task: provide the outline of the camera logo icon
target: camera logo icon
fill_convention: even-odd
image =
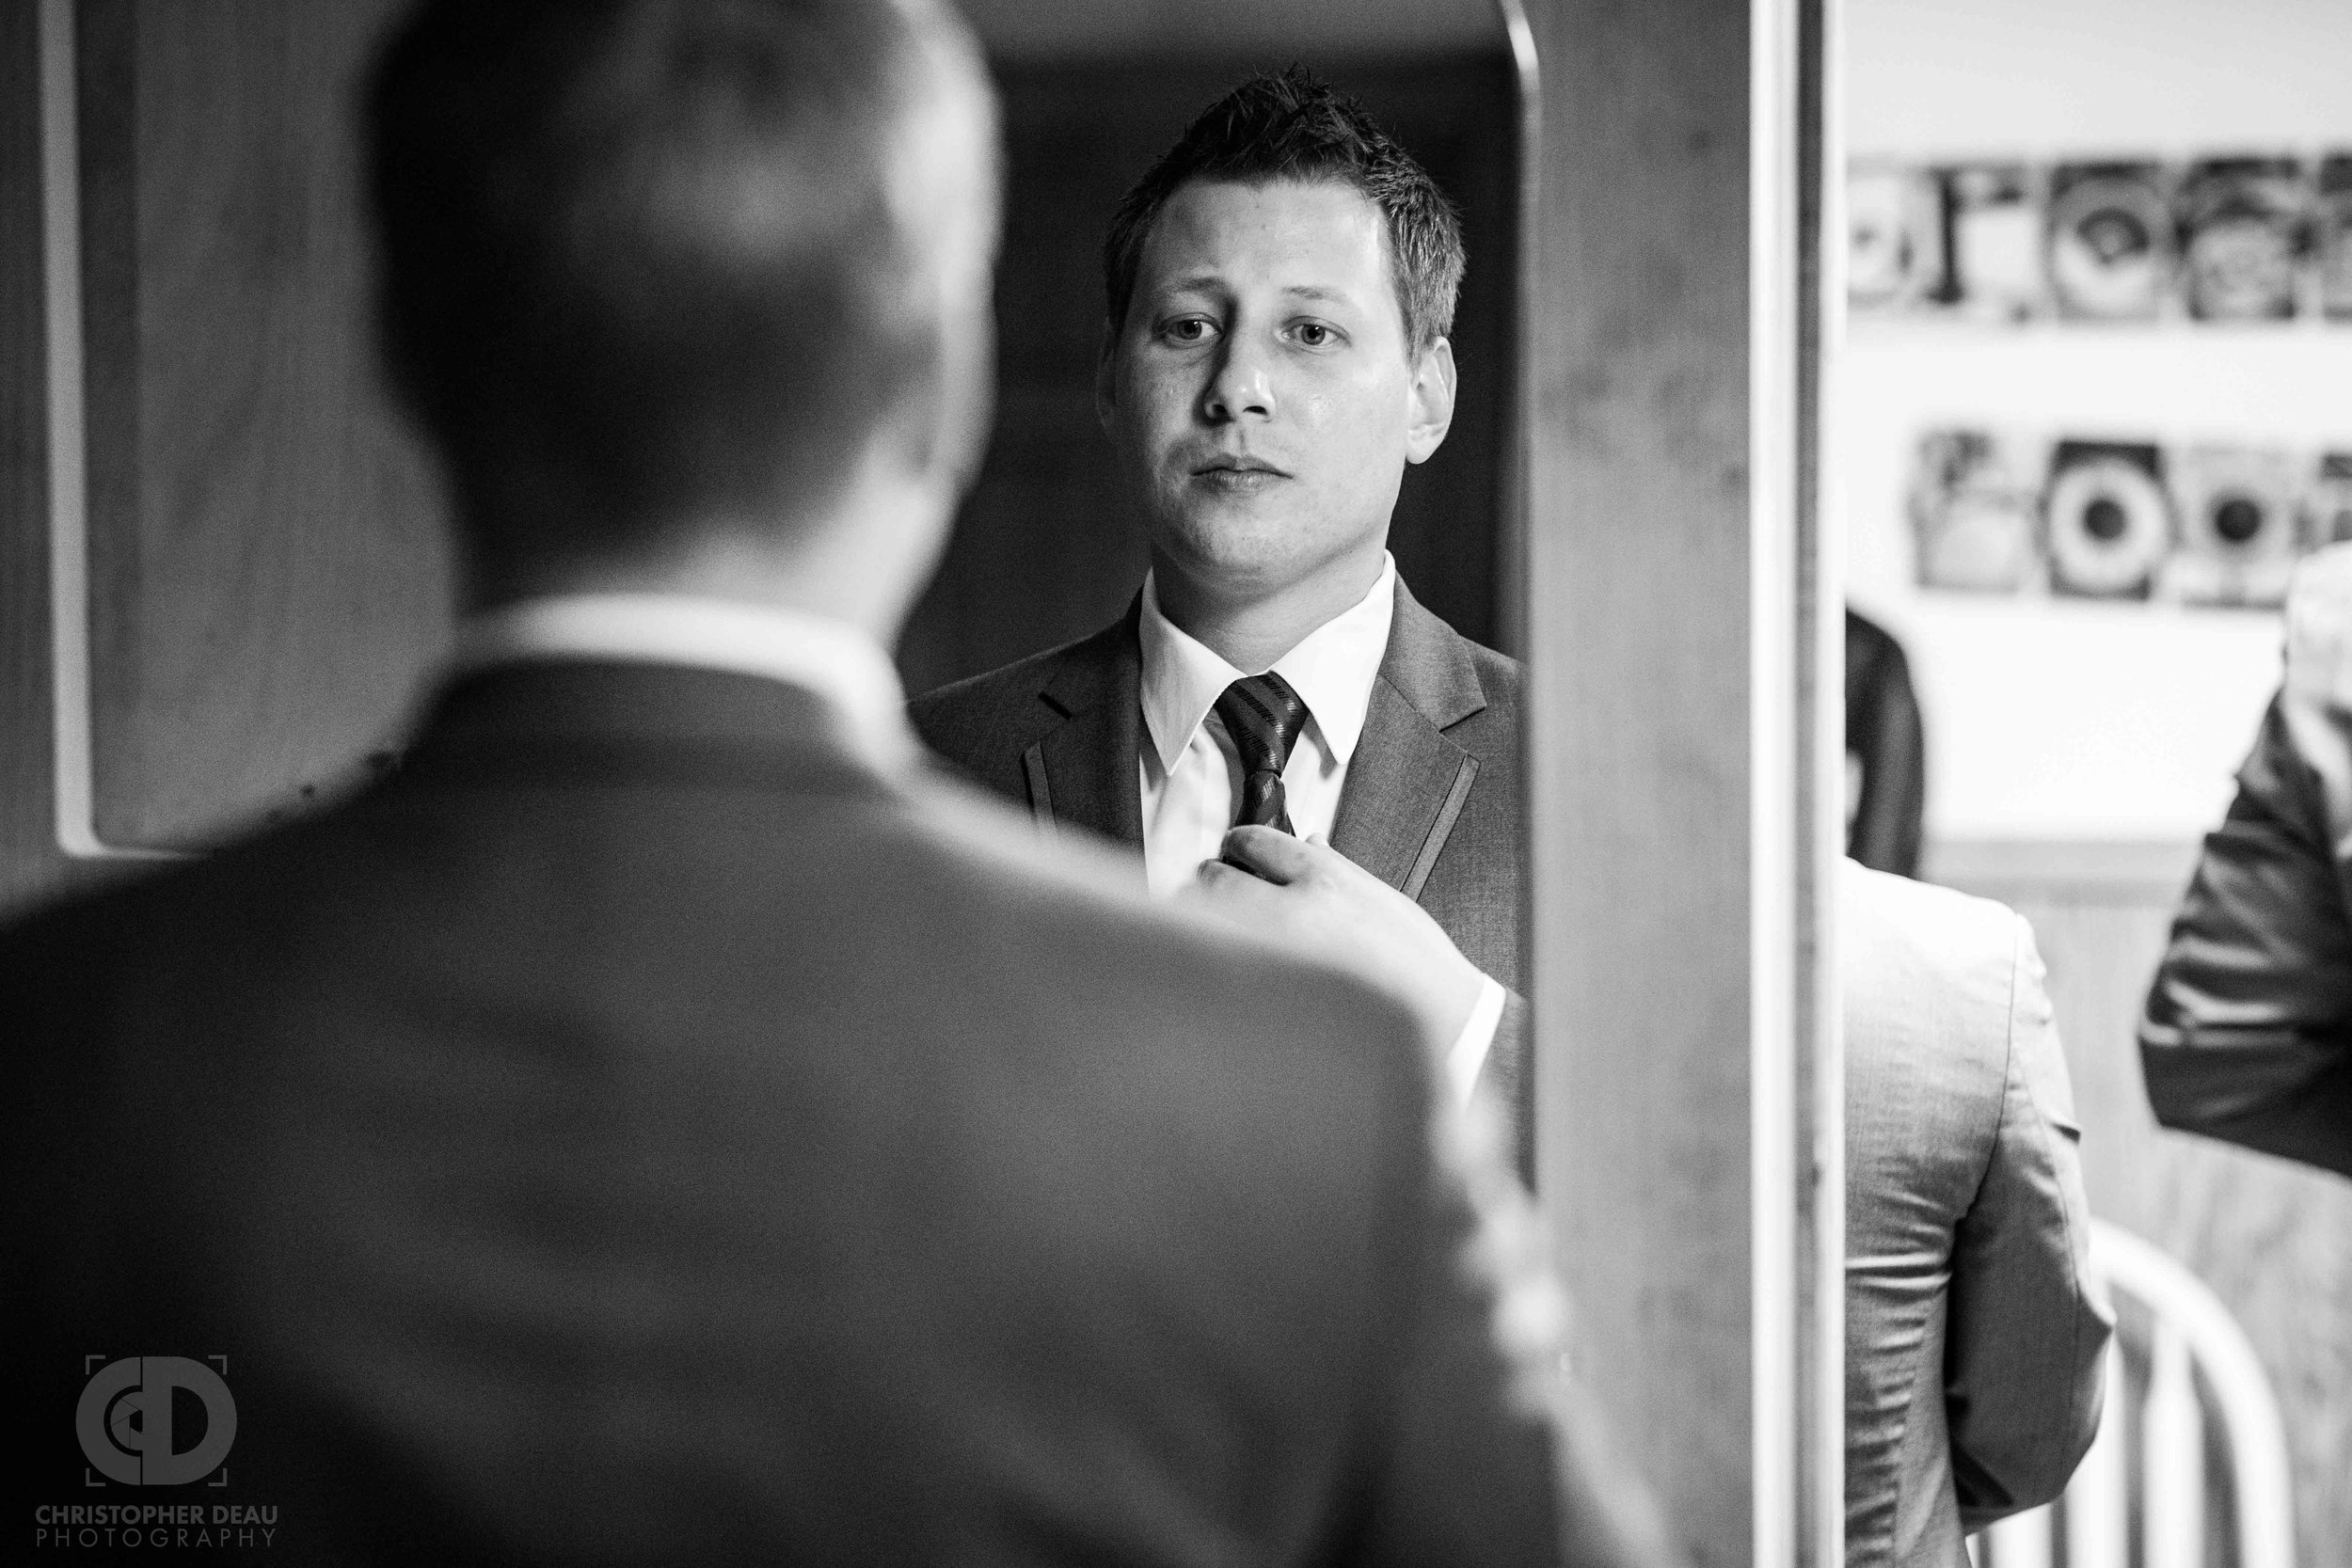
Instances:
[[[109,1480],[131,1485],[183,1485],[208,1476],[224,1463],[237,1432],[235,1402],[222,1375],[199,1361],[178,1356],[147,1356],[117,1359],[92,1375],[78,1402],[75,1425],[80,1444],[92,1467]],[[206,1418],[200,1435],[186,1450],[176,1449],[175,1392],[184,1391],[200,1403]]]

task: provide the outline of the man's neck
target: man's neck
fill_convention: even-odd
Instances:
[[[1152,558],[1154,593],[1161,611],[1169,622],[1243,672],[1263,672],[1321,626],[1359,604],[1380,578],[1386,560],[1384,549],[1373,551],[1368,559],[1343,558],[1299,581],[1274,588],[1215,581],[1189,572],[1154,548]]]
[[[521,600],[603,594],[679,596],[779,609],[851,625],[886,646],[893,642],[945,530],[907,506],[846,509],[821,522],[787,527],[757,518],[673,526],[660,546],[640,553],[520,561],[471,573],[468,608],[478,614]]]

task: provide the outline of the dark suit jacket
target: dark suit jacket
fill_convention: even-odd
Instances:
[[[1144,903],[1078,848],[1043,849],[1009,813],[951,786],[888,781],[852,760],[809,695],[747,675],[577,661],[496,671],[449,691],[398,775],[312,819],[0,931],[0,997],[12,1085],[0,1131],[8,1408],[37,1463],[12,1466],[31,1503],[264,1503],[279,1510],[268,1561],[1550,1562],[1560,1548],[1549,1429],[1513,1401],[1526,1370],[1496,1347],[1496,1279],[1467,1266],[1479,1213],[1429,1133],[1434,1075],[1409,1019],[1359,984]],[[90,1356],[218,1354],[239,1403],[228,1489],[84,1488],[73,1411]]]
[[[1522,674],[1517,662],[1462,637],[1418,603],[1399,579],[1391,637],[1330,837],[1334,848],[1419,901],[1468,958],[1511,993],[1481,1081],[1511,1112],[1521,1174],[1532,1180],[1533,1106],[1527,1007],[1520,992],[1524,837],[1518,704]],[[918,732],[936,752],[984,785],[1025,806],[1042,828],[1079,827],[1140,851],[1143,841],[1138,768],[1141,725],[1139,597],[1124,618],[1091,637],[919,697],[909,709]]]
[[[2352,1179],[2352,814],[2330,802],[2352,780],[2352,714],[2295,689],[2292,680],[2268,710],[2224,822],[2207,838],[2147,998],[2138,1036],[2147,1094],[2159,1122],[2317,1165]]]

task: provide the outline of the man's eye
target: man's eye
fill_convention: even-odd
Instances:
[[[1295,330],[1299,341],[1306,346],[1312,348],[1325,346],[1331,341],[1334,336],[1332,329],[1320,324],[1305,323],[1298,325]]]
[[[1202,318],[1187,317],[1171,322],[1164,329],[1164,334],[1170,341],[1184,344],[1205,341],[1212,330],[1210,324]]]

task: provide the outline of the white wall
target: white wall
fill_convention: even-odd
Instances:
[[[1917,433],[1934,424],[2033,427],[2049,433],[2352,445],[2352,327],[2304,322],[2273,326],[2032,325],[2016,328],[1859,321],[1837,356],[1828,439],[1834,487],[1847,521],[1850,597],[1896,631],[1909,649],[1930,731],[1930,837],[1939,840],[2187,840],[2216,822],[2279,670],[2277,614],[2167,606],[1924,594],[1915,589],[1902,494]],[[2352,0],[1848,0],[1846,137],[1852,155],[1925,161],[1990,155],[2033,159],[2352,150]]]

